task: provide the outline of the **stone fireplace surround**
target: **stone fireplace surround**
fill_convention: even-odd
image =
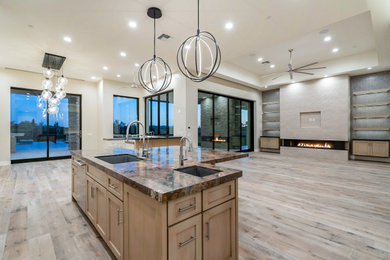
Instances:
[[[280,136],[283,142],[279,152],[283,155],[298,157],[312,157],[320,159],[341,160],[348,160],[349,153],[348,149],[350,137],[350,85],[348,76],[335,76],[321,79],[286,85],[280,88]],[[336,147],[331,149],[316,147],[300,147],[294,144],[300,141],[307,141],[307,143],[320,143],[331,142]]]

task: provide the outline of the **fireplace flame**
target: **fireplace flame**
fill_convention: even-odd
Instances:
[[[325,142],[324,144],[318,143],[305,143],[301,142],[296,146],[301,147],[314,148],[327,149],[331,149],[333,148],[331,144]]]
[[[222,138],[218,136],[217,136],[212,140],[215,142],[226,142],[226,139]]]

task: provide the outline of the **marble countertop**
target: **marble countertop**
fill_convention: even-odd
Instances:
[[[146,136],[146,139],[179,139],[182,137],[180,136]],[[114,138],[103,138],[103,140],[108,141],[115,141],[126,140],[126,138],[124,137],[118,137]],[[140,140],[144,139],[142,137],[134,136],[129,136],[129,139],[132,140]]]
[[[184,166],[179,165],[179,146],[170,146],[168,147],[158,147],[150,148],[151,153],[149,158],[146,160],[116,164],[111,164],[96,158],[96,156],[119,154],[129,154],[139,156],[141,150],[134,149],[116,148],[112,148],[101,150],[81,150],[71,151],[72,155],[77,159],[81,159],[117,179],[146,194],[157,201],[162,202],[171,200],[201,191],[238,178],[242,176],[242,171],[228,168],[218,167],[212,164],[242,158],[249,156],[245,153],[230,152],[196,148],[193,152],[189,152],[187,158],[184,162]],[[192,166],[193,165],[199,165],[208,168],[218,169],[221,172],[203,177],[199,177],[176,171],[177,168]]]

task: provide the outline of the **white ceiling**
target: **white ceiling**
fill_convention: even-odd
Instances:
[[[0,66],[31,71],[40,72],[44,52],[48,52],[68,57],[63,68],[66,76],[90,81],[92,76],[127,82],[131,81],[137,69],[134,65],[151,58],[153,49],[152,41],[153,21],[145,15],[148,8],[154,6],[162,9],[163,17],[157,21],[157,34],[165,33],[172,36],[172,41],[157,41],[157,54],[166,60],[174,71],[177,70],[176,53],[181,42],[196,31],[196,0],[99,0],[66,0],[58,1],[40,0],[28,1],[0,0]],[[244,0],[201,0],[201,29],[212,32],[221,46],[222,56],[222,64],[219,76],[229,78],[234,76],[236,81],[255,87],[270,83],[261,80],[270,73],[284,71],[288,62],[288,48],[295,48],[294,62],[297,66],[316,61],[333,66],[330,71],[334,74],[347,72],[346,62],[343,66],[343,58],[351,60],[352,55],[356,60],[366,57],[364,64],[377,63],[372,55],[382,55],[379,51],[386,52],[383,41],[389,39],[389,32],[390,8],[384,12],[390,1],[384,0]],[[272,70],[257,62],[258,55],[268,59],[277,66]],[[323,35],[318,34],[321,29],[328,29],[333,40],[327,44],[322,41]],[[223,26],[228,20],[234,22],[234,28],[228,32]],[[390,65],[390,59],[380,59],[379,69]],[[139,25],[136,29],[129,28],[128,23],[132,19]],[[74,40],[70,43],[62,41],[66,34]],[[333,47],[337,47],[341,50],[335,55],[330,52]],[[127,53],[126,59],[118,55],[122,50]],[[350,71],[356,72],[359,66],[351,66]],[[108,66],[109,70],[103,71],[102,66]],[[284,83],[282,78],[275,85]],[[231,74],[222,75],[223,70]],[[371,51],[371,55],[362,55]],[[118,80],[117,74],[122,75]],[[249,82],[260,82],[255,84]]]

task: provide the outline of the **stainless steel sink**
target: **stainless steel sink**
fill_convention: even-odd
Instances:
[[[100,156],[98,156],[94,157],[98,159],[99,159],[111,164],[116,164],[129,162],[140,161],[141,159],[136,156],[128,154],[120,154],[116,155]]]
[[[220,172],[219,170],[207,168],[200,166],[189,166],[191,167],[187,167],[175,169],[177,171],[195,176],[202,177],[218,173]]]

